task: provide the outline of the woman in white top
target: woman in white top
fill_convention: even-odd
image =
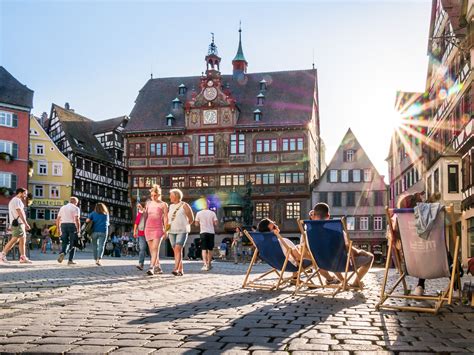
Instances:
[[[183,276],[182,251],[190,231],[190,226],[194,221],[194,217],[193,212],[190,206],[182,200],[183,194],[181,190],[177,189],[172,189],[170,192],[170,199],[171,203],[169,207],[168,217],[169,225],[167,228],[168,236],[174,253],[175,267],[171,274],[177,276]]]

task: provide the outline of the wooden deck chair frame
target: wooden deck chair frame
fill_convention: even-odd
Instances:
[[[455,247],[450,282],[443,292],[439,295],[425,295],[421,296],[409,295],[406,279],[407,273],[402,267],[402,263],[403,257],[395,245],[396,241],[393,222],[391,218],[393,213],[393,209],[385,208],[387,217],[388,235],[388,248],[383,281],[380,296],[380,300],[376,306],[376,310],[383,309],[422,312],[437,314],[441,308],[446,303],[451,306],[453,299],[461,299],[461,292],[460,271],[458,268],[458,263],[460,240],[460,236],[456,234],[456,229],[454,215],[454,208],[451,204],[449,207],[444,207],[445,212],[449,219],[449,226],[445,226],[445,242],[447,242],[448,234],[448,230],[451,229],[451,234]],[[434,302],[433,307],[413,306],[402,306],[385,304],[390,298],[399,299],[408,299],[419,301],[430,301]],[[395,266],[400,276],[391,288],[387,290],[388,275],[391,262],[391,257],[393,251]],[[400,294],[394,293],[400,284],[402,284],[404,293]],[[458,282],[458,297],[453,296],[455,282]]]
[[[249,288],[269,290],[277,290],[283,287],[291,286],[291,280],[293,280],[293,275],[289,277],[284,276],[285,270],[289,261],[289,257],[291,250],[285,243],[280,243],[287,249],[287,253],[283,253],[286,255],[285,260],[283,266],[281,270],[271,267],[272,269],[260,275],[255,278],[250,280],[250,274],[259,254],[259,250],[254,240],[248,231],[244,230],[243,232],[252,243],[255,247],[255,251],[251,260],[243,283],[242,288]],[[263,281],[264,278],[275,273],[278,278],[276,282],[270,284]],[[275,233],[276,237],[281,241],[282,236],[278,233]],[[303,273],[307,270],[303,270],[302,273]]]
[[[328,285],[323,282],[323,279],[320,273],[320,269],[314,256],[308,246],[308,236],[305,229],[303,220],[299,220],[297,221],[302,237],[303,248],[302,249],[302,255],[305,255],[306,251],[310,253],[313,269],[312,273],[306,275],[306,279],[303,281],[301,273],[303,272],[302,267],[302,263],[303,257],[300,261],[300,265],[298,273],[296,288],[293,295],[304,294],[308,294],[310,290],[319,289],[335,289],[330,295],[334,298],[338,293],[349,290],[361,290],[361,287],[350,286],[349,282],[354,276],[358,276],[357,268],[350,269],[351,261],[353,266],[355,263],[355,259],[352,250],[352,245],[353,243],[350,239],[346,226],[345,218],[341,218],[343,230],[346,234],[348,243],[346,246],[347,257],[343,277],[340,284],[334,285]],[[312,280],[316,277],[319,283],[318,285]],[[307,290],[300,290],[305,286]]]

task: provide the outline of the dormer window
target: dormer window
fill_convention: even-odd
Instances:
[[[261,121],[262,117],[262,112],[258,109],[257,108],[254,112],[254,118],[256,122]]]
[[[172,102],[172,108],[174,109],[178,109],[180,107],[181,101],[177,98],[175,98]]]
[[[166,118],[167,126],[170,126],[168,127],[172,126],[174,120],[174,116],[171,114],[167,115]]]
[[[185,83],[184,85],[183,83],[179,85],[178,90],[178,94],[181,95],[185,95],[187,91],[187,86],[186,88]]]
[[[262,79],[259,84],[259,87],[260,91],[266,91],[267,89],[267,83],[265,79]]]
[[[263,106],[265,97],[264,94],[260,93],[257,97],[257,106]]]

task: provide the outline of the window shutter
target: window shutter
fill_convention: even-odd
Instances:
[[[331,173],[330,175],[330,170],[327,170],[327,182],[332,182],[330,181],[330,177]]]
[[[386,230],[387,228],[387,223],[386,216],[382,216],[382,230]]]
[[[11,177],[11,184],[10,188],[14,191],[16,190],[17,186],[17,176],[14,174],[12,174]]]
[[[50,220],[50,215],[51,217],[50,211],[51,210],[47,209],[45,211],[45,220]]]
[[[30,218],[32,219],[36,219],[36,209],[32,208],[30,210]]]
[[[18,157],[18,144],[14,143],[12,145],[12,155],[16,160]]]
[[[360,228],[360,218],[358,217],[354,217],[354,220],[355,224],[354,222],[355,227],[354,228],[355,230],[359,230]]]
[[[347,151],[344,151],[343,154],[343,161],[346,162],[347,162]]]
[[[18,127],[18,118],[17,114],[13,114],[12,117],[13,117],[12,120],[12,127],[14,127],[14,128]]]
[[[349,170],[349,182],[353,182],[353,170]]]

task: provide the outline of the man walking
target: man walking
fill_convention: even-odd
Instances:
[[[26,250],[25,246],[26,242],[26,231],[31,230],[26,218],[23,201],[26,201],[27,197],[27,190],[21,187],[16,190],[16,196],[12,198],[8,205],[9,213],[9,220],[12,236],[11,240],[5,245],[2,252],[0,252],[0,262],[7,262],[6,256],[8,253],[14,246],[17,242],[19,243],[20,263],[32,263],[26,256]]]
[[[75,246],[80,228],[80,210],[78,206],[79,200],[75,197],[71,197],[68,204],[60,208],[56,222],[57,228],[61,231],[62,249],[57,260],[60,264],[64,259],[66,252],[69,252],[69,258],[68,265],[73,265],[77,263],[74,260]]]
[[[201,270],[208,271],[212,269],[212,252],[214,247],[215,229],[214,227],[217,226],[218,221],[216,215],[214,211],[210,211],[207,200],[203,210],[200,211],[196,214],[195,223],[196,226],[200,226],[200,236],[202,252],[202,257],[204,265]]]

